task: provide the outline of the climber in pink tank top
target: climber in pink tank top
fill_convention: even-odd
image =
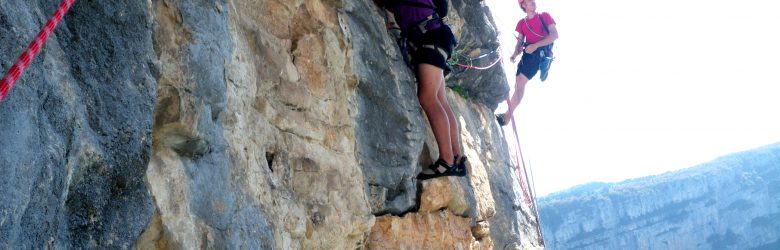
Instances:
[[[540,69],[540,65],[546,57],[551,57],[551,47],[553,43],[558,37],[558,32],[556,28],[556,23],[549,13],[545,12],[537,13],[535,0],[519,0],[520,6],[527,15],[517,23],[515,30],[518,32],[517,43],[514,53],[511,57],[511,61],[515,62],[516,57],[522,52],[523,54],[518,66],[516,73],[516,84],[514,93],[510,99],[508,104],[509,108],[507,112],[496,116],[498,123],[502,126],[506,125],[513,117],[513,112],[522,100],[526,83],[535,76]],[[546,76],[546,71],[542,68],[542,81]]]
[[[520,20],[516,26],[515,31],[524,36],[526,44],[534,44],[538,43],[542,40],[549,35],[543,27],[542,20],[543,19],[545,24],[550,25],[554,25],[555,22],[548,12],[543,12],[541,13],[536,13],[531,17],[527,17]]]

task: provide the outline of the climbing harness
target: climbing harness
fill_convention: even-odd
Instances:
[[[29,45],[27,50],[23,53],[0,82],[0,102],[2,102],[10,89],[20,77],[22,73],[26,70],[31,62],[37,55],[40,49],[45,43],[52,32],[75,1],[76,0],[63,0],[54,14],[47,22],[44,27]]]
[[[434,14],[428,16],[424,19],[402,31],[402,35],[413,40],[421,38],[423,35],[432,30],[439,28],[444,25],[444,20],[436,13],[432,13]]]

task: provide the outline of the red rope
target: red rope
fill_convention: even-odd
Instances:
[[[521,187],[526,203],[530,206],[532,210],[536,210],[535,200],[531,191],[531,184],[528,175],[527,168],[525,164],[524,158],[520,144],[519,135],[514,117],[513,115],[511,121],[516,144],[515,157],[517,163],[516,166],[516,170],[518,177],[518,181]],[[509,98],[506,100],[510,107],[510,110],[506,113],[512,112],[511,107],[511,99]]]
[[[60,3],[59,7],[52,17],[48,21],[33,41],[29,44],[28,48],[19,58],[0,82],[0,102],[2,102],[10,89],[20,77],[21,75],[27,68],[31,62],[37,55],[40,49],[45,43],[51,33],[58,24],[74,2],[76,0],[64,0]]]
[[[516,165],[516,169],[518,177],[518,182],[520,183],[524,198],[526,202],[529,206],[533,206],[533,200],[530,195],[530,189],[527,177],[524,180],[523,176],[527,176],[527,172],[525,170],[525,164],[524,159],[520,145],[519,138],[515,121],[512,119],[511,121],[513,129],[514,136],[516,141],[516,153],[515,158],[517,162]]]
[[[537,229],[539,239],[544,245],[544,239],[542,233],[541,225],[539,219],[539,214],[538,209],[536,204],[535,193],[535,188],[533,188],[529,178],[528,169],[525,164],[524,157],[520,146],[519,137],[515,120],[511,119],[517,147],[516,151],[517,153],[516,159],[518,160],[518,164],[516,166],[518,174],[518,178],[522,188],[524,197],[528,203],[532,211],[536,217]],[[525,177],[525,182],[522,181],[522,177],[523,173]],[[520,173],[521,162],[522,164],[522,174]],[[511,106],[510,100],[511,99],[507,99],[507,101]]]

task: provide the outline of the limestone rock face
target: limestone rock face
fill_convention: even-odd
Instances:
[[[483,1],[461,0],[450,0],[450,10],[448,18],[458,36],[459,45],[456,49],[456,55],[461,61],[465,58],[488,55],[479,59],[468,62],[474,66],[485,67],[494,63],[502,56],[498,50],[499,45],[497,30],[505,27],[496,27],[490,9],[484,6]],[[492,67],[485,70],[478,70],[455,67],[452,74],[447,79],[447,85],[452,86],[458,86],[468,93],[470,100],[486,105],[489,109],[494,110],[500,102],[504,101],[508,95],[509,87],[506,83],[507,80],[502,67]]]
[[[696,167],[656,176],[646,177],[615,184],[592,184],[542,198],[540,202],[540,214],[543,224],[545,240],[549,247],[557,249],[776,249],[780,246],[780,143],[723,157]]]
[[[158,98],[155,116],[155,149],[146,175],[157,209],[160,223],[149,227],[143,237],[141,247],[209,248],[346,249],[360,246],[373,220],[363,188],[364,180],[355,157],[355,126],[349,113],[355,85],[349,81],[350,68],[346,40],[338,23],[336,8],[317,1],[235,1],[211,3],[186,1],[156,1],[151,8],[155,19],[156,52],[160,62],[161,77],[158,81]]]
[[[460,217],[452,214],[445,210],[440,212],[426,213],[415,213],[402,217],[397,217],[388,215],[379,217],[368,238],[368,249],[478,249],[479,243],[476,242],[469,227],[469,219]]]
[[[417,190],[414,179],[419,170],[418,163],[421,153],[426,128],[416,96],[416,85],[414,76],[403,61],[397,44],[384,26],[385,21],[381,10],[371,0],[345,1],[343,10],[339,15],[351,46],[351,67],[355,75],[350,80],[356,85],[354,103],[355,110],[351,113],[355,122],[357,157],[368,185],[367,195],[371,201],[373,214],[389,213],[398,214],[406,212],[415,206]]]
[[[379,217],[369,237],[368,247],[380,249],[425,249],[429,245],[409,245],[413,244],[428,244],[423,242],[411,243],[410,241],[386,242],[378,239],[395,238],[384,234],[399,235],[407,234],[398,224],[410,225],[426,237],[430,237],[435,242],[439,242],[436,230],[421,230],[435,223],[457,227],[469,232],[472,239],[465,241],[458,241],[460,245],[444,248],[481,249],[510,249],[514,246],[519,248],[536,249],[542,247],[539,233],[536,229],[538,224],[529,207],[522,200],[516,173],[509,161],[510,157],[497,124],[493,122],[493,113],[485,106],[470,102],[451,92],[448,97],[460,123],[465,155],[468,157],[468,176],[439,178],[423,181],[417,184],[419,191],[419,207],[402,215],[386,215]],[[422,156],[426,159],[438,154],[435,147],[430,148],[426,145],[435,145],[432,132],[428,131],[425,141],[425,150],[429,155]],[[435,215],[445,210],[449,216],[457,216],[469,220],[468,224],[453,224],[448,217]],[[411,218],[426,218],[424,220]]]
[[[112,1],[77,1],[74,5],[43,50],[0,107],[0,248],[265,249],[361,249],[365,248],[496,249],[541,247],[535,216],[524,202],[501,130],[494,122],[492,110],[506,96],[507,84],[500,66],[479,72],[456,69],[447,79],[448,86],[460,86],[467,94],[446,93],[460,123],[463,152],[468,158],[468,177],[451,177],[419,182],[414,177],[439,154],[417,98],[415,76],[403,61],[394,36],[386,30],[383,12],[373,0],[314,0],[186,1],[182,0]],[[0,66],[6,71],[57,6],[49,2],[9,1],[0,10],[0,48]],[[458,52],[472,56],[488,53],[498,47],[489,11],[476,1],[452,0],[449,20],[459,39]]]

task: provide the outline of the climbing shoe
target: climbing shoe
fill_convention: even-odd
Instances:
[[[465,175],[465,171],[461,172],[458,171],[458,164],[449,165],[442,159],[438,159],[436,162],[427,168],[424,168],[423,170],[417,177],[418,180],[425,180],[445,176],[461,176]]]
[[[500,126],[504,126],[507,125],[506,115],[507,114],[504,113],[496,115],[496,119],[498,123]]]

